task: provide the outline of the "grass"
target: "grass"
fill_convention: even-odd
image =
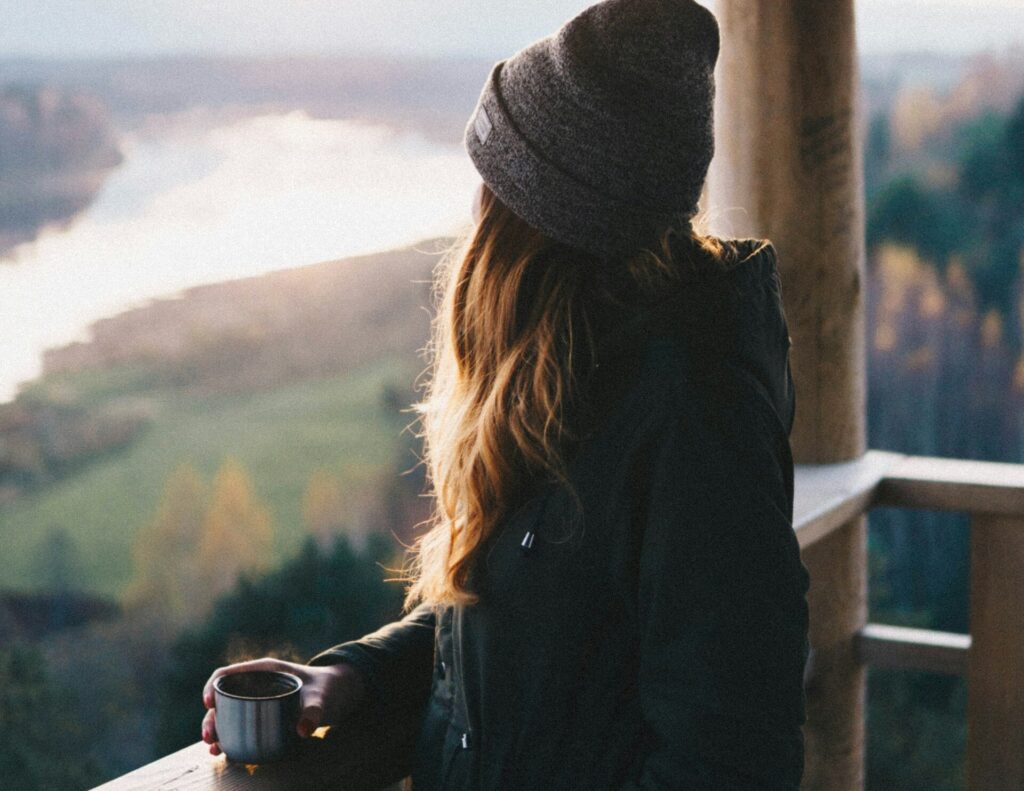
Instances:
[[[271,507],[276,533],[276,550],[279,560],[295,551],[306,535],[300,511],[302,496],[312,471],[326,467],[339,476],[346,492],[353,492],[354,499],[397,460],[401,431],[409,416],[390,414],[381,399],[382,389],[390,384],[405,392],[415,373],[405,361],[388,359],[344,377],[305,381],[267,392],[200,397],[179,391],[149,391],[145,395],[155,409],[152,423],[130,447],[95,461],[69,477],[29,493],[0,511],[0,588],[34,590],[43,586],[36,573],[46,537],[55,527],[67,530],[79,552],[80,589],[116,597],[131,578],[131,545],[136,532],[152,518],[170,473],[179,463],[191,463],[209,483],[226,456],[238,457],[249,473],[258,495]],[[77,401],[94,404],[141,389],[139,380],[123,371],[110,371],[110,379],[92,372],[79,379],[63,375],[58,387],[73,391]]]

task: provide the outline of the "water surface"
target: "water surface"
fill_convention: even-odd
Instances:
[[[469,221],[469,205],[478,177],[462,148],[442,145],[383,126],[333,119],[315,119],[300,110],[289,114],[256,116],[215,125],[186,117],[129,134],[122,143],[126,161],[110,176],[94,203],[65,228],[44,230],[36,241],[18,246],[0,259],[0,402],[12,398],[19,383],[39,375],[42,350],[87,337],[87,327],[93,321],[187,287],[405,245],[427,237],[451,233]]]

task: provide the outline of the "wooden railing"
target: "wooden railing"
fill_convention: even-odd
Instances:
[[[872,508],[882,506],[963,512],[971,514],[971,543],[970,636],[868,623],[848,636],[861,664],[967,676],[968,687],[968,785],[971,791],[999,791],[1024,788],[1024,465],[913,456],[883,451],[869,451],[857,460],[830,465],[796,465],[794,524],[802,549],[808,548]],[[252,770],[226,764],[224,758],[210,757],[205,744],[198,743],[101,787],[105,791],[141,791],[151,789],[225,789],[346,788],[339,774],[317,760]]]
[[[962,512],[971,515],[970,635],[957,634],[868,623],[851,635],[858,657],[864,664],[966,676],[968,685],[967,760],[968,788],[972,791],[995,791],[1024,789],[1024,465],[915,456],[871,450],[855,461],[829,465],[797,466],[794,523],[803,549],[845,525],[855,515],[879,506]]]

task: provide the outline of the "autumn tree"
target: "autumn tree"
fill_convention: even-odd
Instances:
[[[326,469],[318,469],[311,475],[303,496],[302,511],[304,522],[320,547],[327,548],[341,531],[345,521],[345,500],[338,476]]]
[[[125,597],[130,606],[152,613],[171,623],[190,621],[205,608],[207,599],[197,585],[196,562],[199,553],[208,496],[207,487],[193,466],[183,462],[169,475],[155,518],[138,534],[133,547],[134,577]]]
[[[269,568],[272,557],[273,531],[269,508],[257,497],[247,472],[237,459],[229,458],[224,461],[215,478],[210,504],[203,521],[198,560],[199,586],[204,596],[210,601],[232,588],[240,575],[247,572],[263,572]]]

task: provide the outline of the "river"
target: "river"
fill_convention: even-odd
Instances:
[[[456,231],[470,221],[470,202],[478,177],[461,147],[440,145],[413,134],[355,121],[313,118],[302,111],[237,119],[217,125],[185,120],[128,133],[121,143],[126,158],[108,179],[94,202],[65,227],[45,229],[35,241],[19,245],[0,259],[0,402],[12,399],[21,383],[39,376],[42,350],[88,337],[88,325],[96,320],[195,285],[255,275],[279,269],[388,249]]]

